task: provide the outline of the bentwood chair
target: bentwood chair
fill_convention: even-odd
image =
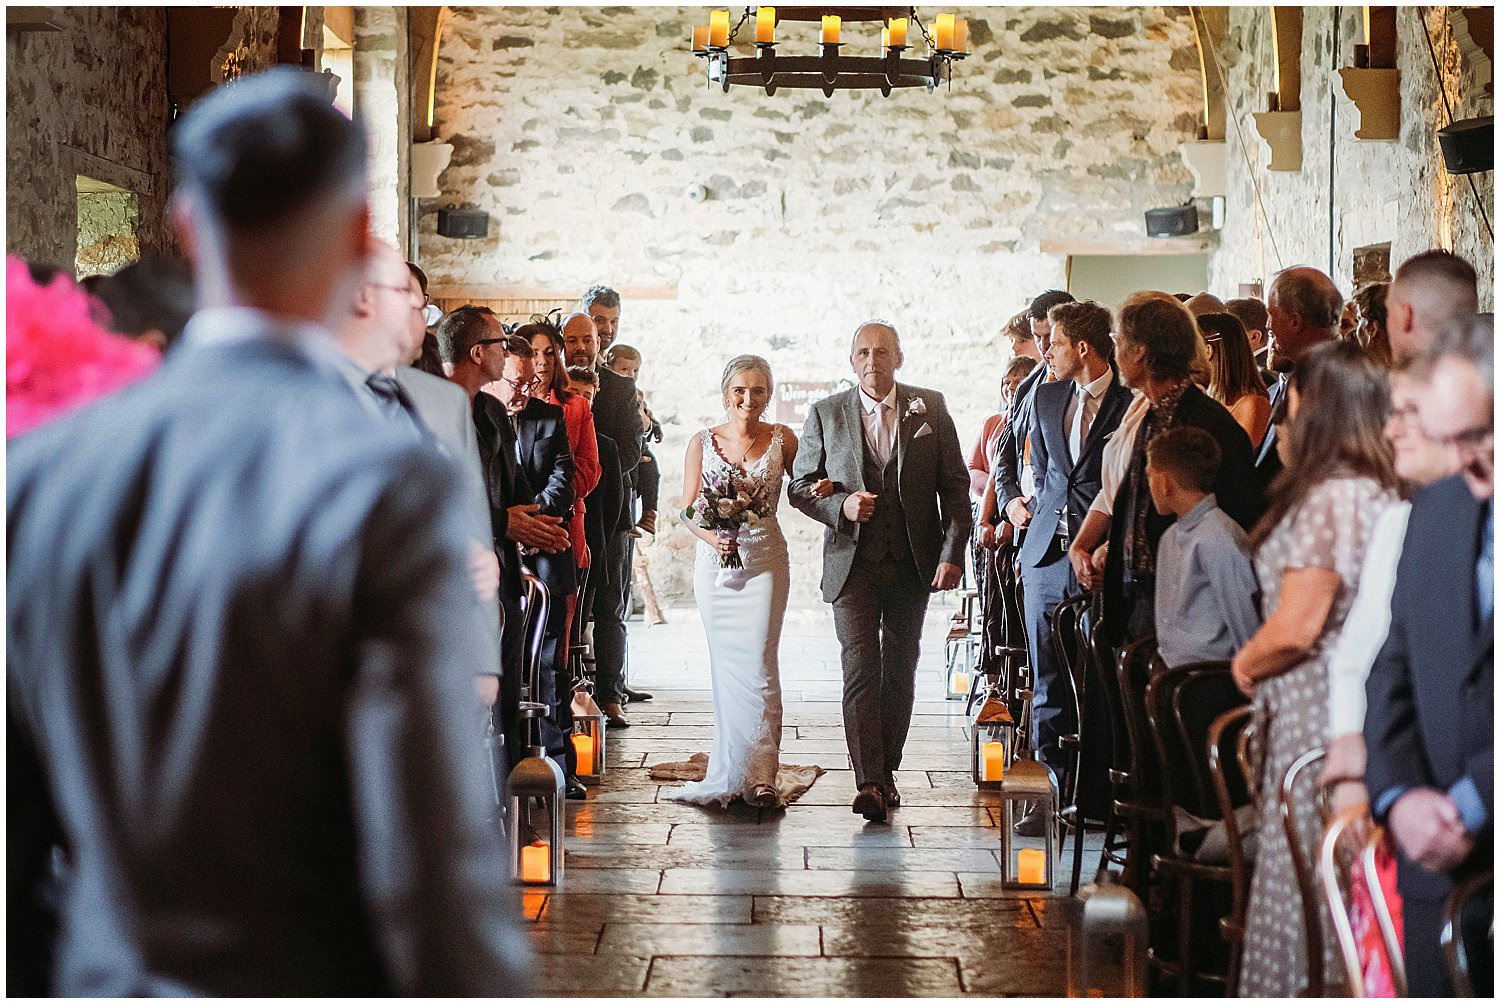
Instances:
[[[1404,949],[1401,937],[1396,929],[1394,915],[1382,884],[1378,862],[1379,851],[1389,838],[1384,827],[1373,827],[1360,853],[1360,864],[1370,896],[1389,967],[1396,997],[1409,997],[1408,985],[1404,964]]]
[[[1231,912],[1220,921],[1220,929],[1230,952],[1228,986],[1237,986],[1252,865],[1238,824],[1237,809],[1252,802],[1252,787],[1245,753],[1254,731],[1253,708],[1247,704],[1222,712],[1210,726],[1208,737],[1208,765],[1220,814],[1226,828],[1227,862],[1230,876]]]
[[[1124,819],[1126,838],[1122,880],[1143,902],[1147,902],[1152,871],[1152,853],[1167,825],[1166,801],[1158,758],[1151,737],[1145,709],[1145,697],[1156,652],[1154,635],[1129,644],[1119,659],[1117,674],[1126,742],[1128,747],[1129,794],[1125,799],[1117,799],[1113,809],[1117,818]]]
[[[541,746],[540,726],[538,720],[548,712],[547,705],[541,702],[540,667],[550,604],[549,590],[538,576],[524,568],[522,573],[523,643],[522,688],[518,717],[524,730],[528,746],[536,750]],[[536,751],[537,756],[546,755]]]
[[[1317,869],[1317,875],[1332,924],[1350,997],[1364,997],[1364,976],[1353,926],[1350,898],[1349,879],[1354,862],[1346,847],[1346,835],[1350,829],[1362,823],[1370,824],[1367,805],[1358,805],[1340,812],[1325,829],[1321,840]]]
[[[1290,765],[1281,779],[1277,793],[1277,802],[1301,900],[1307,957],[1308,982],[1306,996],[1325,997],[1324,943],[1322,919],[1322,901],[1315,883],[1312,863],[1305,854],[1295,810],[1298,801],[1310,786],[1314,772],[1321,767],[1326,755],[1325,749],[1318,747],[1303,754]],[[1320,792],[1314,789],[1312,794],[1325,826],[1329,814]]]
[[[1124,870],[1127,866],[1129,842],[1126,819],[1119,812],[1120,803],[1129,801],[1132,791],[1132,759],[1119,676],[1119,656],[1106,640],[1102,619],[1095,616],[1089,636],[1090,673],[1087,691],[1091,699],[1098,694],[1110,729],[1110,760],[1107,774],[1110,787],[1110,796],[1106,809],[1104,836],[1097,874],[1101,875],[1113,864]]]
[[[1471,977],[1471,948],[1464,941],[1464,913],[1472,897],[1486,887],[1493,888],[1493,871],[1486,871],[1471,876],[1459,882],[1450,893],[1444,905],[1440,940],[1446,965],[1455,996],[1471,997],[1476,994]],[[1491,914],[1488,933],[1492,956],[1493,934],[1493,915]]]
[[[1089,602],[1087,595],[1065,599],[1055,608],[1050,625],[1053,645],[1063,670],[1060,679],[1051,685],[1060,688],[1066,680],[1068,697],[1067,711],[1071,713],[1070,731],[1059,729],[1058,744],[1064,759],[1063,775],[1059,783],[1059,805],[1058,850],[1060,854],[1068,827],[1074,832],[1074,864],[1070,895],[1076,894],[1081,868],[1081,853],[1085,821],[1078,803],[1082,761],[1082,726],[1085,682],[1084,649],[1080,627],[1080,619]]]

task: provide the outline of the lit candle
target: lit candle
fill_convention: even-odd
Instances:
[[[1018,854],[1017,875],[1018,881],[1023,883],[1039,885],[1045,884],[1045,852],[1041,850],[1028,848],[1019,850]]]
[[[822,35],[821,40],[823,44],[838,44],[840,40],[841,17],[832,15],[824,15],[822,19]]]
[[[1371,45],[1371,8],[1365,5],[1362,9],[1362,21],[1364,45]]]
[[[954,47],[954,14],[937,14],[935,26],[935,49],[951,51]]]
[[[717,47],[727,46],[729,30],[729,10],[712,11],[710,21],[709,40],[710,44]]]
[[[889,44],[893,46],[904,47],[907,43],[908,18],[893,18],[890,22],[890,39]]]
[[[575,750],[577,766],[576,771],[578,775],[591,775],[595,773],[594,768],[595,742],[592,736],[584,734],[572,734],[571,739]]]
[[[522,881],[532,883],[545,883],[549,880],[550,864],[550,847],[546,842],[536,841],[532,845],[521,848],[521,865]]]
[[[706,52],[709,40],[709,30],[708,26],[694,26],[692,29],[692,52]]]
[[[1003,781],[1004,769],[1004,745],[999,742],[988,742],[981,745],[981,760],[982,764],[981,779],[987,781]]]
[[[968,52],[969,48],[969,27],[966,19],[959,19],[955,22],[954,49],[960,52]]]
[[[775,43],[776,8],[763,6],[757,8],[756,19],[756,43]]]
[[[951,688],[951,693],[968,695],[970,684],[970,680],[968,674],[960,672],[953,673]]]

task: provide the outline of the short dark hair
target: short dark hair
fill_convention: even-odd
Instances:
[[[528,338],[514,332],[505,336],[502,346],[507,354],[516,356],[525,359],[534,359],[535,352]]]
[[[591,367],[585,366],[568,366],[566,371],[568,379],[572,382],[593,387],[597,389],[600,384],[600,379],[597,371]]]
[[[1147,447],[1147,464],[1152,468],[1169,473],[1188,489],[1200,492],[1211,493],[1222,462],[1222,451],[1214,437],[1203,429],[1193,426],[1178,426],[1163,431],[1152,438]]]
[[[332,106],[326,84],[309,72],[289,67],[274,67],[216,88],[201,100],[173,127],[171,144],[178,185],[213,220],[242,233],[268,232],[297,212],[330,200],[364,201],[366,186],[367,144],[364,129]]]
[[[1269,316],[1267,308],[1261,300],[1253,298],[1239,298],[1225,301],[1225,311],[1236,318],[1246,332],[1255,331],[1265,332],[1269,324]]]
[[[1113,342],[1111,338],[1113,323],[1109,310],[1095,301],[1087,300],[1058,304],[1048,311],[1048,318],[1054,325],[1054,340],[1056,336],[1056,327],[1061,326],[1063,333],[1070,343],[1082,342],[1089,345],[1097,355],[1109,362],[1113,357]]]
[[[428,278],[425,272],[419,266],[409,260],[406,264],[410,272],[417,280],[424,296],[428,294],[429,285]]]
[[[1051,308],[1060,304],[1072,302],[1076,299],[1072,294],[1059,290],[1049,289],[1033,298],[1027,309],[1027,314],[1032,320],[1039,321],[1046,319]]]
[[[436,333],[442,357],[445,363],[454,364],[460,359],[467,357],[473,347],[492,335],[498,326],[495,312],[487,307],[475,305],[463,305],[448,313],[437,326]]]
[[[626,360],[638,362],[642,361],[642,354],[635,348],[627,344],[618,343],[611,346],[605,353],[605,359],[606,365],[612,365],[618,360]]]
[[[611,309],[619,308],[621,303],[620,295],[612,288],[599,283],[588,288],[582,296],[580,302],[583,312],[587,313],[592,306],[599,305]]]
[[[1194,318],[1181,304],[1154,298],[1127,305],[1121,311],[1119,332],[1122,338],[1145,348],[1144,365],[1153,378],[1162,382],[1189,377],[1198,356],[1200,337]]]
[[[190,267],[181,259],[151,256],[126,265],[99,283],[94,293],[109,309],[112,331],[134,338],[152,330],[161,331],[169,347],[174,344],[194,311],[194,285]]]
[[[1458,255],[1444,249],[1432,249],[1413,256],[1402,263],[1395,272],[1394,281],[1407,282],[1431,278],[1443,280],[1455,286],[1465,287],[1477,296],[1477,275],[1473,266],[1465,259]]]
[[[1039,364],[1038,360],[1029,356],[1017,356],[1010,361],[1002,377],[1002,381],[1018,376],[1023,378],[1031,373]]]

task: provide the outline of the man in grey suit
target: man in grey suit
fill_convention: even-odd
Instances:
[[[835,626],[842,650],[844,724],[857,788],[852,810],[870,820],[882,820],[901,800],[894,781],[910,725],[921,631],[930,593],[957,587],[972,526],[967,472],[954,425],[938,392],[897,384],[895,374],[904,361],[897,331],[886,321],[870,321],[856,330],[849,358],[859,386],[815,402],[806,421],[788,495],[793,506],[825,525],[822,594],[833,605]]]
[[[454,464],[390,428],[373,425],[341,381],[327,325],[348,311],[370,252],[364,136],[305,71],[279,67],[213,91],[176,124],[171,141],[180,178],[172,209],[195,269],[200,309],[162,369],[126,391],[11,442],[8,454],[7,678],[10,831],[43,835],[8,854],[8,950],[50,955],[47,984],[27,990],[64,996],[187,995],[270,996],[525,994],[526,953],[482,775],[469,674],[481,658],[482,621],[468,574]],[[55,937],[44,908],[17,914],[17,900],[51,882]]]

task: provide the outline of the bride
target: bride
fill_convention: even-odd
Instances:
[[[737,796],[753,806],[770,807],[782,804],[777,788],[782,720],[778,648],[789,591],[788,549],[776,516],[785,477],[795,458],[798,440],[789,428],[761,421],[771,399],[773,380],[769,365],[761,356],[741,355],[727,363],[721,385],[728,419],[724,424],[703,430],[687,448],[683,505],[701,512],[705,476],[731,481],[752,499],[758,519],[736,534],[715,533],[689,520],[688,527],[699,540],[693,583],[709,646],[715,725],[714,741],[705,778],[666,793],[667,799],[725,806]],[[730,569],[723,564],[737,555],[744,567]]]

